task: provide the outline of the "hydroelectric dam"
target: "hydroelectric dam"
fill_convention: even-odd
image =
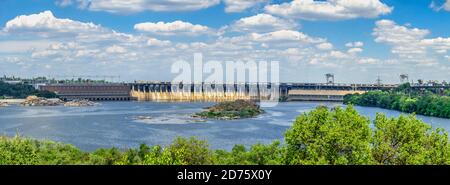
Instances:
[[[361,93],[373,90],[388,90],[396,87],[399,85],[379,84],[347,84],[325,83],[281,83],[277,84],[269,83],[246,83],[224,84],[210,84],[206,83],[190,84],[163,82],[147,82],[141,81],[131,84],[130,96],[139,101],[228,101],[240,99],[251,100],[262,100],[301,101],[343,101],[344,96],[348,94]]]
[[[276,84],[270,83],[246,83],[224,84],[214,84],[202,83],[190,84],[166,82],[137,81],[133,83],[103,83],[99,84],[95,83],[70,84],[45,84],[40,86],[39,89],[55,92],[62,100],[86,99],[94,101],[128,101],[132,100],[145,101],[212,101],[216,102],[225,101],[230,101],[239,99],[259,101],[259,100],[282,101],[343,101],[344,96],[348,94],[362,93],[375,90],[389,90],[398,87],[400,84],[355,84],[333,83],[280,83]],[[432,88],[437,89],[449,89],[450,86],[440,86],[418,85],[412,84],[412,88],[428,89]]]

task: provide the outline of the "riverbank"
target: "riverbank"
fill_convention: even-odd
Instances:
[[[346,95],[344,98],[344,104],[350,104],[362,106],[377,107],[387,109],[396,110],[407,113],[413,113],[421,115],[437,117],[444,118],[450,118],[450,97],[438,95],[431,93],[420,94],[414,93],[395,92],[377,91],[372,91],[362,94],[356,94]]]
[[[77,107],[85,107],[99,105],[99,103],[94,102],[86,100],[74,100],[66,102],[63,101],[58,98],[45,98],[34,96],[30,96],[25,99],[0,99],[0,106],[4,105],[5,106],[11,105],[30,106],[56,106]]]
[[[9,106],[9,104],[4,102],[0,102],[0,107],[5,107]]]
[[[13,104],[19,104],[25,101],[25,99],[0,99],[0,103]]]

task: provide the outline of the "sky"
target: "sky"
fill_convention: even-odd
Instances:
[[[124,81],[145,80],[170,81],[178,74],[170,72],[174,62],[182,60],[189,62],[193,61],[194,53],[202,53],[204,62],[217,60],[222,64],[232,61],[279,61],[280,81],[285,82],[325,82],[325,73],[334,73],[336,82],[345,83],[375,83],[378,77],[385,83],[400,83],[399,74],[408,74],[411,80],[423,79],[428,80],[450,81],[450,0],[265,0],[132,0],[128,1],[110,0],[1,0],[0,5],[0,74],[28,77],[44,76],[52,77],[109,75],[118,76]]]

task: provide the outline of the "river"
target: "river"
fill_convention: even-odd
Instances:
[[[266,113],[256,118],[230,121],[216,120],[209,120],[205,121],[194,119],[189,116],[193,113],[201,111],[203,107],[211,106],[213,103],[180,103],[140,102],[132,101],[130,102],[102,102],[99,106],[87,107],[24,107],[18,106],[0,107],[0,135],[13,136],[17,134],[27,137],[57,141],[72,144],[86,151],[90,151],[103,147],[116,147],[122,149],[136,147],[143,142],[149,145],[167,145],[177,136],[187,137],[194,136],[200,139],[206,139],[213,149],[230,149],[236,144],[251,145],[257,143],[270,143],[274,140],[283,140],[284,132],[288,129],[299,114],[309,111],[320,105],[331,107],[344,105],[339,103],[323,102],[291,102],[279,103],[277,107],[265,108]],[[355,107],[360,113],[373,119],[378,111],[390,116],[397,116],[403,113],[396,111],[377,108],[365,107]],[[434,127],[440,127],[450,130],[450,119],[421,116],[416,116]]]

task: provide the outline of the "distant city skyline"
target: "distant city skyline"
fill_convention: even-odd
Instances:
[[[175,62],[181,60],[193,63],[195,53],[202,53],[205,61],[218,61],[224,63],[228,61],[280,61],[280,82],[325,82],[325,74],[333,73],[337,83],[375,83],[378,77],[385,83],[400,83],[400,74],[409,74],[409,81],[421,79],[428,80],[450,81],[450,0],[433,0],[413,1],[391,0],[328,0],[324,1],[306,0],[191,0],[180,1],[160,0],[140,0],[127,2],[112,0],[67,0],[45,1],[24,0],[20,1],[6,0],[0,2],[0,75],[17,76],[26,78],[41,76],[49,77],[62,76],[120,76],[122,81],[147,80],[170,81],[178,74],[171,74],[171,65]]]

